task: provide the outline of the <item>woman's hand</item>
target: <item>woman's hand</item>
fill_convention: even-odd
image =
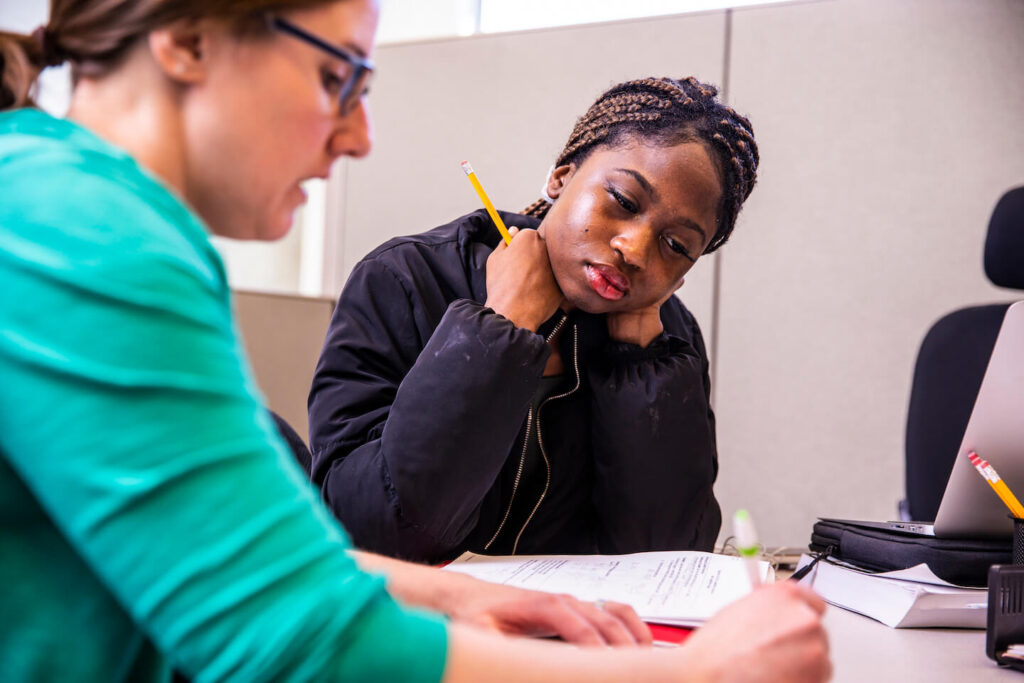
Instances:
[[[485,305],[507,318],[518,327],[529,329],[534,332],[557,311],[564,298],[553,275],[544,240],[537,230],[510,228],[513,238],[510,244],[500,243],[487,260],[486,273],[487,298]]]
[[[644,347],[648,345],[664,331],[660,316],[660,308],[673,293],[671,292],[659,301],[647,307],[634,310],[611,313],[606,314],[609,336],[616,341],[629,343]]]
[[[457,589],[459,597],[446,612],[452,619],[509,635],[530,636],[558,636],[569,642],[587,646],[612,646],[649,645],[653,642],[650,631],[629,605],[604,601],[599,608],[596,604],[581,601],[571,596],[539,592],[484,582],[467,576],[461,576],[468,580]]]
[[[620,603],[604,602],[601,607],[566,596],[528,590],[487,582],[462,574],[394,559],[363,551],[349,550],[362,570],[386,575],[389,594],[406,604],[433,610],[449,616],[452,620],[508,635],[535,636],[558,636],[569,642],[589,646],[652,644],[650,631],[631,607]]]
[[[702,674],[709,680],[766,683],[773,681],[785,681],[793,683],[817,683],[827,680],[831,674],[828,638],[821,620],[825,607],[824,601],[807,587],[788,581],[758,587],[749,595],[724,608],[686,640],[679,653],[691,661],[686,668],[699,680]]]

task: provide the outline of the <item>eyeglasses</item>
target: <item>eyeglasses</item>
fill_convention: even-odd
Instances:
[[[337,96],[341,115],[348,114],[369,91],[369,84],[375,68],[371,61],[360,57],[315,35],[284,19],[270,14],[267,21],[272,29],[279,30],[313,46],[346,63],[352,69],[342,77],[334,76],[341,82],[337,84],[339,91]]]

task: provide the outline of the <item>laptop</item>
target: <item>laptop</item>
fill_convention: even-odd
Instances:
[[[934,522],[900,521],[888,522],[830,519],[821,519],[870,528],[883,528],[907,534],[954,538],[995,538],[1012,536],[1013,524],[1007,508],[969,460],[967,454],[972,451],[991,464],[1011,490],[1024,502],[1024,301],[1010,305],[1005,315],[949,479]]]

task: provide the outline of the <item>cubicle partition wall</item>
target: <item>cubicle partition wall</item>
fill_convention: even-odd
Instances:
[[[239,291],[233,294],[238,324],[257,382],[266,399],[268,406],[282,417],[308,442],[308,422],[306,404],[313,374],[334,307],[334,300],[330,298],[316,298],[267,293]]]
[[[725,252],[721,279],[716,406],[720,420],[722,502],[728,506],[746,504],[763,511],[768,541],[805,541],[814,516],[893,518],[895,501],[903,495],[903,450],[907,403],[916,351],[930,323],[953,309],[981,302],[1005,301],[1019,294],[993,288],[983,274],[982,255],[989,215],[1004,190],[1024,183],[1024,3],[1017,0],[835,0],[733,12],[730,101],[754,117],[763,155],[762,182],[754,194],[734,243]]]

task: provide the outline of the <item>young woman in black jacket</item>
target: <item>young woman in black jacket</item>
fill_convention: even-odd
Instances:
[[[545,197],[520,214],[502,214],[515,236],[507,247],[484,211],[478,211],[423,234],[391,240],[369,254],[354,268],[333,317],[314,379],[309,404],[314,480],[359,547],[401,558],[432,562],[449,559],[467,550],[492,554],[615,553],[673,549],[712,549],[722,518],[712,488],[718,468],[706,349],[696,320],[673,294],[699,256],[715,250],[729,238],[741,206],[754,186],[759,154],[749,120],[718,101],[716,88],[693,79],[650,78],[622,83],[605,92],[578,122],[547,180]]]

